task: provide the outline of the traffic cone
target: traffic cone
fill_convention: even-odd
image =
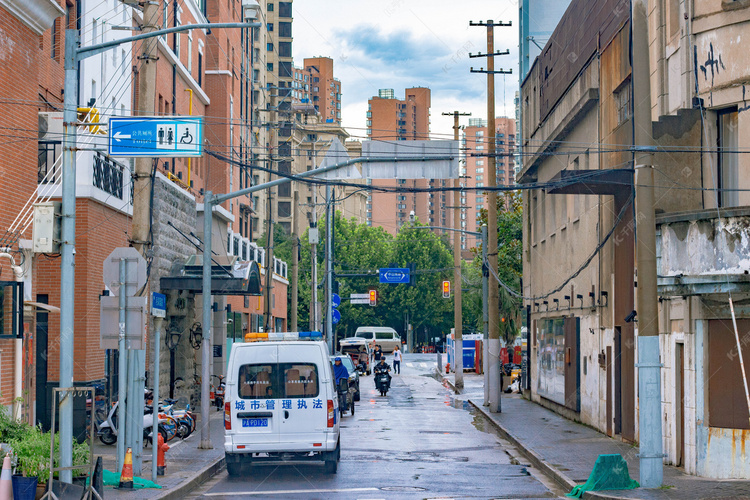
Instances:
[[[132,452],[131,448],[128,448],[125,456],[121,475],[119,485],[119,489],[133,489],[133,479],[132,456]]]
[[[13,498],[12,489],[12,475],[11,458],[7,453],[3,461],[2,471],[0,474],[0,500],[10,500]]]

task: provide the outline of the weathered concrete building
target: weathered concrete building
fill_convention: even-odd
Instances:
[[[634,369],[638,317],[632,315],[637,292],[632,201],[633,138],[631,72],[630,32],[629,5],[614,1],[586,2],[577,0],[572,3],[524,81],[521,92],[523,165],[517,181],[524,184],[540,182],[539,188],[524,192],[524,294],[532,312],[531,355],[533,399],[559,412],[626,441],[638,442],[637,374]],[[750,429],[738,349],[750,360],[750,278],[750,246],[747,235],[750,212],[750,196],[746,193],[750,160],[741,152],[750,124],[744,115],[750,68],[742,62],[742,38],[750,36],[750,5],[746,2],[661,0],[650,3],[649,24],[653,139],[659,150],[654,154],[659,308],[662,372],[662,404],[665,462],[699,475],[722,478],[750,478],[750,469],[742,447]],[[738,329],[734,331],[729,304],[730,293],[734,301]]]

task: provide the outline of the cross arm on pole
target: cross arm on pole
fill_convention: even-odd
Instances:
[[[484,68],[480,68],[479,70],[475,70],[472,66],[470,69],[471,74],[472,73],[476,73],[497,74],[512,74],[512,69],[508,70],[503,70],[503,69],[491,71],[489,70],[484,70]]]
[[[469,22],[469,26],[474,26],[495,27],[495,26],[502,27],[508,27],[512,26],[512,21],[505,23],[501,21],[499,22],[494,22],[491,20],[485,21],[480,21],[476,23],[472,21]]]
[[[468,54],[469,58],[488,57],[492,57],[502,55],[509,55],[510,53],[509,49],[507,49],[503,51],[497,51],[493,53],[478,53],[474,54],[470,53]]]

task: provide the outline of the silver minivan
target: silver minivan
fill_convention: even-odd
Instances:
[[[357,328],[354,337],[364,338],[371,342],[374,337],[375,344],[380,345],[384,352],[393,352],[396,346],[401,346],[401,339],[397,332],[393,328],[387,327],[363,326]]]
[[[338,397],[334,386],[332,370],[325,342],[309,340],[276,340],[233,344],[230,355],[226,383],[225,410],[225,436],[224,445],[227,469],[230,476],[240,475],[242,463],[257,463],[269,461],[298,462],[313,460],[324,461],[327,472],[336,473],[340,455]]]

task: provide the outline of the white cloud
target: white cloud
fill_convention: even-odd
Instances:
[[[495,2],[468,0],[460,2],[441,0],[394,0],[383,2],[371,2],[330,0],[304,1],[294,2],[294,59],[299,66],[305,57],[328,56],[334,60],[334,74],[342,81],[342,121],[353,136],[365,137],[367,100],[383,88],[394,88],[397,98],[403,98],[404,88],[422,86],[432,89],[431,130],[436,137],[452,137],[452,118],[440,113],[454,111],[471,112],[473,117],[486,118],[486,75],[469,73],[469,68],[487,67],[486,58],[469,59],[468,53],[486,52],[486,27],[469,27],[469,21],[492,20],[514,23],[512,27],[496,27],[494,33],[496,50],[510,49],[511,55],[495,57],[495,69],[513,69],[513,75],[496,75],[496,115],[514,116],[513,99],[518,86],[517,66],[518,56],[518,9],[515,1]]]

